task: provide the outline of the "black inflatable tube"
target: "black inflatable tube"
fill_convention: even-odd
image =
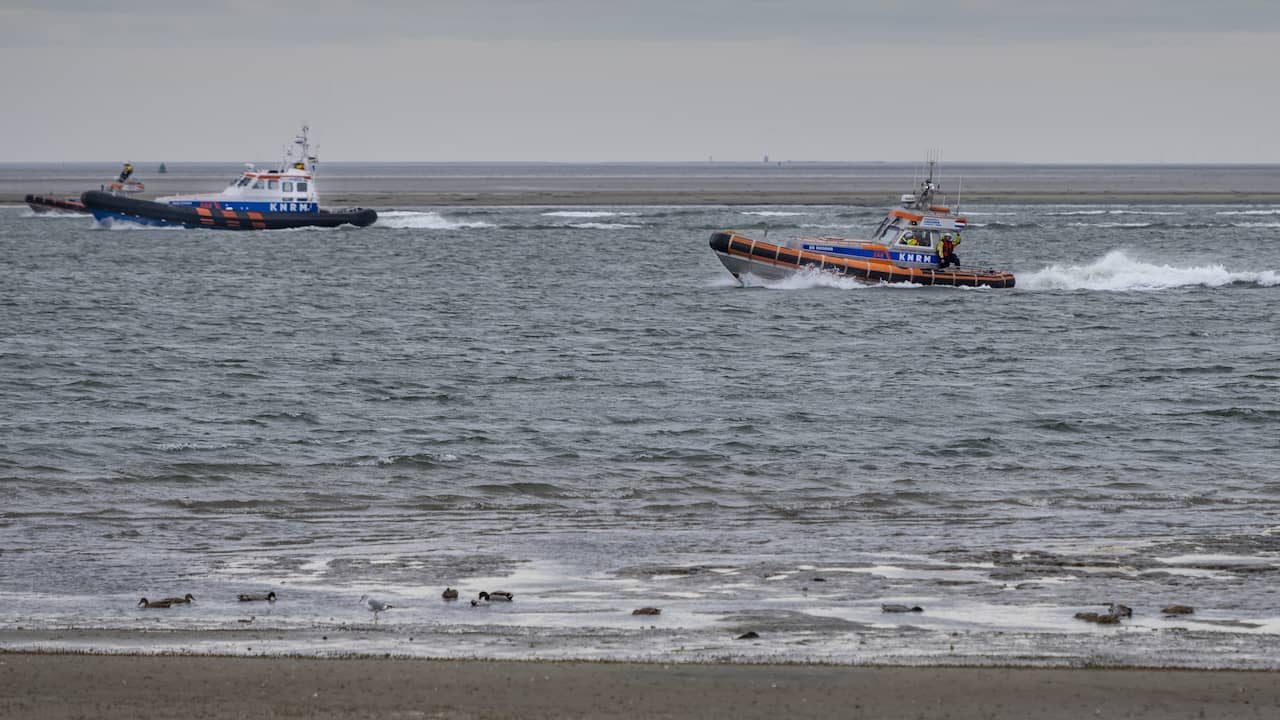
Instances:
[[[38,211],[59,210],[68,212],[85,213],[89,212],[87,208],[81,203],[74,200],[63,199],[30,194],[26,194],[24,201],[33,209]]]
[[[238,230],[281,229],[307,227],[335,227],[347,224],[365,228],[377,221],[377,214],[375,210],[358,208],[347,211],[321,211],[317,213],[262,213],[181,206],[129,198],[101,191],[87,191],[81,195],[81,201],[90,210],[97,210],[135,218],[154,224],[180,225],[187,227]]]

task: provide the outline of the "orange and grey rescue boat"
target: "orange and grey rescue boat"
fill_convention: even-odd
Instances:
[[[938,188],[933,182],[930,162],[930,176],[922,184],[920,193],[902,195],[901,207],[891,208],[869,240],[834,237],[799,237],[780,245],[750,238],[733,231],[716,231],[710,235],[710,246],[727,269],[740,281],[746,274],[765,280],[778,280],[799,272],[822,272],[870,283],[909,283],[924,285],[1005,288],[1015,287],[1015,277],[1011,272],[960,265],[956,250],[961,242],[961,232],[967,228],[967,220],[947,206],[933,205],[933,197]]]

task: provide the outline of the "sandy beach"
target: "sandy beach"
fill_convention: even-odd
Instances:
[[[382,718],[756,718],[803,717],[940,718],[1036,718],[1070,720],[1086,717],[1171,719],[1178,718],[1274,718],[1280,711],[1280,675],[1274,672],[1094,669],[841,667],[837,666],[456,661],[380,658],[315,659],[246,657],[0,654],[0,718],[213,718],[217,717]]]

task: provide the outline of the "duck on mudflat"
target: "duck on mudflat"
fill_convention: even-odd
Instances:
[[[171,597],[165,598],[157,602],[169,603],[170,605],[176,604],[189,604],[195,600],[194,596],[192,594],[188,593],[181,597]]]
[[[1075,619],[1106,625],[1119,624],[1120,620],[1120,616],[1113,613],[1079,612],[1074,615]]]
[[[238,595],[238,600],[242,602],[264,601],[272,603],[276,601],[277,597],[273,590],[264,594],[262,593],[243,593]]]
[[[481,591],[476,599],[471,600],[470,603],[473,607],[481,606],[485,606],[493,602],[509,602],[513,600],[513,594],[506,591],[495,591],[491,592]]]
[[[1132,617],[1132,609],[1125,605],[1117,603],[1111,603],[1109,606],[1109,613],[1118,617],[1124,618],[1125,617]]]
[[[450,587],[446,587],[441,596],[445,600],[454,600],[458,599],[459,595],[459,591],[456,589]]]
[[[920,606],[909,606],[898,604],[882,604],[881,608],[884,613],[898,613],[923,612],[923,608]]]
[[[173,604],[171,600],[167,599],[154,601],[150,601],[146,598],[142,596],[137,605],[138,607],[155,609],[170,608]]]

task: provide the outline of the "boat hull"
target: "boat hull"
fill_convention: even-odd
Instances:
[[[780,246],[726,232],[713,232],[710,237],[710,247],[728,270],[736,277],[748,274],[768,280],[782,279],[802,271],[820,271],[869,283],[905,283],[948,286],[1005,288],[1015,287],[1014,274],[1002,271],[973,269],[942,270],[924,267],[900,267],[888,261],[834,256],[808,250]]]
[[[69,198],[56,198],[29,194],[24,197],[24,201],[35,213],[42,214],[54,212],[77,213],[88,213],[89,211],[82,202]]]
[[[377,221],[377,213],[370,209],[355,209],[347,211],[323,211],[308,213],[257,212],[177,205],[128,198],[101,191],[89,191],[82,194],[81,202],[101,222],[127,221],[144,225],[235,230],[259,230],[313,227],[335,227],[343,225],[366,227]]]

